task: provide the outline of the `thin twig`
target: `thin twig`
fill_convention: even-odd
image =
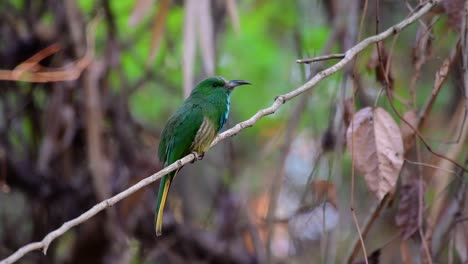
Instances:
[[[308,64],[315,62],[328,60],[335,59],[341,59],[345,58],[345,53],[340,53],[336,54],[333,54],[320,56],[312,58],[304,59],[300,59],[296,60],[297,63],[301,63]]]
[[[451,163],[461,169],[465,172],[468,172],[468,168],[465,167],[458,162],[453,159],[438,153],[438,152],[433,151],[431,146],[427,143],[427,141],[419,131],[418,129],[413,126],[410,122],[403,118],[403,117],[398,111],[392,101],[389,100],[390,105],[395,114],[397,115],[400,120],[407,124],[409,128],[413,130],[413,131],[418,137],[429,152],[438,157]]]
[[[392,109],[399,118],[401,120],[408,125],[418,137],[429,152],[436,156],[440,158],[448,161],[461,169],[465,172],[468,172],[468,168],[465,167],[453,159],[450,158],[436,152],[432,150],[431,146],[427,143],[427,141],[422,135],[419,131],[418,126],[414,127],[410,122],[403,118],[403,117],[397,110],[392,100],[389,100],[390,105]],[[388,90],[388,79],[386,75],[386,85],[384,85],[387,95],[391,96]],[[377,41],[377,45],[378,47],[378,43]]]
[[[22,74],[23,73],[27,71],[33,71],[38,66],[39,62],[50,56],[51,56],[59,51],[60,51],[61,47],[58,43],[54,43],[38,52],[25,61],[18,65],[12,72],[12,76],[16,77],[14,78],[19,78]]]
[[[293,111],[288,121],[283,145],[281,147],[281,154],[278,163],[278,168],[277,173],[273,176],[268,208],[267,215],[267,227],[266,250],[266,263],[271,262],[272,255],[271,248],[272,239],[274,236],[274,222],[273,220],[277,205],[277,202],[280,190],[282,177],[285,170],[286,159],[290,151],[291,146],[302,116],[309,102],[307,94],[311,92],[310,89],[300,100]],[[322,53],[326,53],[330,51],[333,43],[338,36],[339,29],[335,28],[329,37],[324,46]],[[309,71],[311,76],[316,75],[323,63],[318,63],[311,66]]]
[[[439,167],[431,164],[420,162],[412,161],[405,158],[405,162],[409,162],[408,163],[417,165],[429,167],[440,170],[453,174],[457,174],[457,172],[450,170],[442,168]]]
[[[430,113],[433,105],[438,94],[446,80],[448,76],[449,71],[453,64],[456,58],[460,55],[459,50],[460,52],[459,44],[457,44],[452,50],[450,54],[442,63],[442,64],[435,74],[435,78],[433,87],[430,98],[427,101],[420,112],[417,124],[418,129],[420,130],[424,127],[427,117]]]
[[[364,238],[359,225],[359,222],[356,215],[355,210],[355,194],[354,196],[355,190],[355,174],[354,157],[355,157],[354,153],[352,153],[351,166],[352,167],[351,172],[351,193],[350,197],[351,201],[350,208],[354,224],[357,230],[359,239],[356,241],[360,242],[355,244],[356,245],[355,249],[359,249],[360,248],[356,246],[359,245],[362,250],[366,264],[368,264],[367,256],[367,252],[364,241]],[[353,249],[353,252],[348,259],[348,263],[353,263],[353,260],[357,254],[358,250],[354,251]],[[351,148],[353,152],[354,150],[354,136],[352,136],[351,144]],[[351,122],[351,131],[354,131],[354,122]],[[353,93],[353,104],[354,106],[355,98],[355,93]]]
[[[358,36],[358,41],[362,40],[361,39],[363,29],[364,25],[364,22],[367,14],[368,8],[368,0],[365,0],[363,9],[360,22]],[[378,33],[377,31],[376,33]]]
[[[212,147],[227,138],[235,135],[245,128],[253,126],[259,120],[265,116],[275,113],[285,102],[294,98],[313,88],[322,80],[340,70],[350,62],[355,56],[366,48],[375,43],[383,40],[399,32],[414,22],[429,11],[433,6],[443,0],[435,0],[427,3],[411,16],[405,19],[377,35],[372,36],[365,39],[347,51],[344,58],[337,63],[315,75],[312,79],[296,89],[290,92],[277,97],[272,105],[266,108],[260,110],[249,119],[239,123],[232,128],[224,132],[217,137],[211,145]],[[81,215],[65,223],[59,228],[46,235],[42,241],[25,245],[8,257],[0,262],[0,264],[8,264],[13,263],[20,259],[26,254],[32,251],[42,249],[45,254],[51,242],[62,235],[73,227],[78,225],[86,221],[108,207],[112,206],[135,192],[152,183],[171,172],[194,160],[194,155],[190,154],[166,167],[116,195],[97,204]]]
[[[355,160],[355,156],[352,152],[352,167],[351,178],[350,209],[354,224],[356,228],[358,235],[358,239],[355,245],[360,245],[364,258],[364,263],[368,264],[367,251],[364,240],[356,213],[355,202]],[[368,1],[366,1],[363,12],[361,18],[359,30],[358,35],[358,41],[360,41],[361,36],[363,29],[363,24],[367,11]],[[345,89],[350,77],[350,73],[354,73],[356,70],[356,66],[357,58],[352,63],[351,67],[351,71],[348,72],[345,81]],[[351,148],[354,153],[354,135],[351,140]],[[352,105],[355,105],[355,94],[353,91],[352,96]],[[357,15],[357,9],[355,5],[351,14]],[[351,122],[351,131],[354,131],[354,122]],[[353,263],[353,255],[347,261]],[[349,32],[355,32],[353,28],[349,28]],[[351,27],[353,21],[350,21],[348,23]],[[358,1],[353,4],[358,5]],[[356,246],[356,249],[360,248]],[[378,32],[375,33],[377,36]]]
[[[389,195],[386,195],[375,207],[371,212],[363,227],[362,234],[363,239],[366,237],[370,230],[372,226],[375,222],[380,214],[387,203]],[[348,263],[353,263],[354,260],[357,256],[362,245],[361,241],[357,240],[354,244],[350,255],[348,259]]]

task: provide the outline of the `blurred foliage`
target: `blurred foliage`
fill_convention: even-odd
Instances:
[[[305,78],[300,73],[300,65],[295,63],[298,53],[292,48],[295,31],[290,29],[298,26],[297,5],[285,5],[280,1],[266,2],[245,1],[240,6],[241,32],[235,32],[230,25],[220,37],[219,53],[216,73],[229,79],[240,78],[249,80],[254,86],[236,91],[233,95],[233,115],[236,122],[248,118],[260,108],[268,106],[276,95],[287,92],[293,87],[298,86]],[[182,38],[183,8],[179,6],[172,6],[169,13],[165,35],[158,56],[149,66],[149,70],[157,71],[157,75],[164,75],[170,84],[146,83],[131,99],[131,110],[134,116],[152,127],[158,127],[157,123],[167,118],[182,102],[182,77],[180,69],[183,44]],[[121,54],[121,64],[126,78],[131,81],[137,81],[144,73],[146,60],[149,54],[151,15],[155,10],[148,12],[143,21],[133,28],[128,22],[134,5],[134,0],[110,1],[115,17],[117,36],[132,47]],[[303,36],[301,45],[308,54],[318,54],[328,36],[330,30],[328,26],[318,24],[311,27],[301,27],[298,33]],[[314,103],[314,113],[328,111],[329,102],[337,85],[333,77],[321,85],[317,95],[321,99]],[[245,134],[252,136],[261,134],[272,135],[268,132],[258,133],[279,126],[286,117],[282,109],[279,114],[260,122]],[[94,0],[78,0],[79,5],[86,17],[91,18],[94,12]],[[312,121],[317,124],[325,124],[329,116],[320,114]],[[101,24],[97,39],[105,38],[107,33]],[[119,78],[117,74],[112,76],[111,82],[117,84]]]

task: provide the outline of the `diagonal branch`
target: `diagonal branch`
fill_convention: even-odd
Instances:
[[[428,12],[431,8],[443,0],[430,0],[417,11],[410,16],[399,23],[378,34],[365,39],[350,49],[345,52],[345,56],[339,62],[315,75],[312,79],[296,89],[288,93],[276,97],[274,103],[269,107],[260,110],[249,119],[239,123],[232,128],[219,135],[214,141],[211,146],[212,147],[227,138],[235,135],[245,128],[253,126],[256,122],[265,116],[275,113],[284,103],[313,88],[322,80],[340,70],[345,66],[359,53],[372,44],[379,42],[399,32]],[[135,192],[152,183],[168,173],[173,171],[194,160],[194,155],[190,154],[156,173],[142,180],[136,184],[112,197],[97,204],[83,214],[76,218],[64,223],[61,227],[51,232],[41,241],[28,244],[22,247],[7,258],[1,261],[0,264],[8,264],[13,263],[20,259],[26,254],[35,250],[42,250],[45,254],[51,242],[62,235],[73,227],[78,225],[86,221],[108,207],[112,206]]]
[[[6,70],[0,69],[0,80],[22,82],[45,83],[51,82],[72,81],[78,79],[82,73],[89,65],[92,61],[94,57],[94,46],[97,27],[100,20],[100,14],[95,18],[94,18],[88,26],[86,39],[87,43],[87,48],[83,56],[75,61],[62,67],[55,68],[47,67],[41,67],[38,63],[44,59],[58,52],[61,48],[59,44],[55,43],[38,52],[28,59],[20,64],[12,70]]]

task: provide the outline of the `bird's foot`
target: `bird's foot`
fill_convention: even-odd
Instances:
[[[194,163],[196,159],[197,160],[202,160],[204,156],[204,153],[199,153],[195,151],[192,152],[192,153],[195,157],[194,161],[193,159],[191,163]]]

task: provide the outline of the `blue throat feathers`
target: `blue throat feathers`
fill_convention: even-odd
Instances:
[[[226,110],[224,114],[225,115],[221,115],[220,122],[219,130],[218,133],[219,133],[227,120],[229,115],[230,109],[230,95],[228,95],[226,100]]]

